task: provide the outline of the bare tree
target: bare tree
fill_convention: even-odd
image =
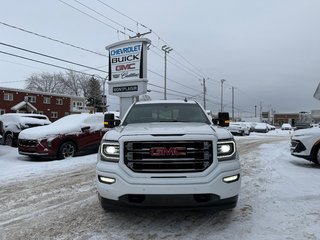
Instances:
[[[70,70],[66,72],[63,81],[64,88],[66,93],[71,95],[80,96],[86,96],[87,94],[88,85],[90,77],[90,76],[72,71],[73,70]]]
[[[58,72],[60,73],[51,73],[45,72],[36,74],[36,73],[32,74],[26,81],[26,89],[37,91],[48,92],[52,93],[67,94],[77,96],[82,96],[86,97],[88,94],[90,76],[83,74],[75,72],[76,71],[69,70],[64,73]]]
[[[37,91],[47,92],[52,93],[64,93],[64,90],[62,82],[63,78],[63,74],[61,73],[54,73],[52,74],[47,72],[43,72],[39,74],[32,74],[26,81],[26,89]]]

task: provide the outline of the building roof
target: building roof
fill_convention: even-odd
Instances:
[[[19,103],[12,107],[11,110],[16,111],[21,110],[19,109],[26,108],[29,112],[29,110],[32,111],[37,111],[37,108],[33,106],[30,102],[23,101]]]
[[[40,94],[54,96],[70,98],[75,99],[73,98],[80,99],[84,99],[84,97],[79,96],[75,96],[63,94],[60,94],[48,92],[37,91],[25,89],[8,88],[6,87],[0,87],[0,90],[9,91],[14,91],[26,93],[33,94]]]

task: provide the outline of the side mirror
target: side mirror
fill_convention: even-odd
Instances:
[[[121,121],[122,120],[116,119],[114,121],[114,125],[115,127],[120,125]]]
[[[229,113],[227,112],[219,112],[218,115],[218,125],[222,127],[228,127],[230,122]]]
[[[113,128],[120,125],[121,121],[118,119],[114,119],[114,114],[112,113],[106,113],[104,116],[104,127],[107,128]]]
[[[85,132],[89,131],[90,127],[91,126],[85,126],[80,129],[82,130],[80,131]]]

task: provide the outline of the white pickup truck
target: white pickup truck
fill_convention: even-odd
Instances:
[[[235,142],[231,133],[227,130],[218,126],[214,126],[203,108],[196,101],[166,101],[137,102],[130,107],[119,126],[115,126],[112,120],[104,122],[110,129],[103,138],[100,146],[96,168],[96,184],[101,205],[105,210],[120,207],[151,208],[190,208],[199,207],[219,209],[234,208],[237,203],[241,182],[241,169]]]

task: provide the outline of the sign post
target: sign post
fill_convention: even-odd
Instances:
[[[108,89],[109,95],[120,96],[120,117],[121,119],[127,110],[134,101],[134,99],[140,95],[147,93],[147,47],[151,42],[151,40],[144,38],[137,38],[122,41],[106,46],[106,50],[109,50],[109,80],[108,84],[109,90]]]

